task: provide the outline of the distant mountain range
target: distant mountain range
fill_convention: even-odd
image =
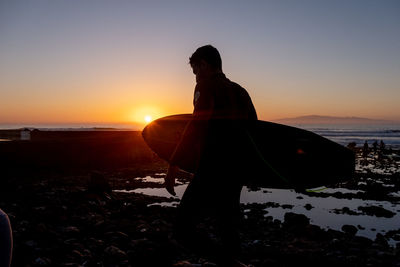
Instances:
[[[387,120],[381,120],[365,118],[355,117],[338,117],[328,116],[312,115],[307,116],[303,116],[292,118],[286,118],[274,120],[274,122],[286,124],[397,124],[400,122],[396,122]]]

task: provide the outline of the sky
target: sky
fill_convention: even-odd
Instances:
[[[145,123],[146,115],[155,118],[180,113],[191,113],[195,79],[187,60],[199,46],[211,44],[221,52],[225,76],[246,88],[252,98],[260,119],[267,120],[316,114],[328,116],[352,116],[400,121],[400,1],[339,0],[335,1],[288,0],[278,1],[148,1],[88,1],[39,0],[35,1],[0,0],[0,124],[64,124],[71,123],[92,124],[118,123],[123,124]]]

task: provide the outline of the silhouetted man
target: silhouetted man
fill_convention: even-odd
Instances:
[[[194,105],[193,118],[188,124],[170,160],[171,164],[165,179],[166,189],[175,196],[174,188],[175,178],[178,170],[177,163],[183,161],[187,152],[195,153],[197,160],[197,167],[192,180],[188,186],[179,205],[176,226],[176,235],[178,239],[199,252],[203,252],[213,257],[222,266],[243,266],[236,260],[240,247],[239,236],[237,228],[240,217],[240,195],[246,170],[242,167],[245,155],[241,153],[246,137],[245,125],[250,120],[257,120],[257,114],[250,98],[245,89],[226,78],[222,70],[222,63],[220,55],[217,49],[210,45],[206,45],[197,49],[190,58],[190,64],[196,77],[196,84],[193,103]],[[211,242],[206,233],[201,234],[197,226],[203,218],[213,218],[217,226],[217,232],[222,242]]]

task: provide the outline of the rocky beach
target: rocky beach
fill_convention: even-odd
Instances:
[[[88,139],[84,139],[76,148],[63,138],[63,143],[54,144],[45,139],[46,145],[38,139],[36,145],[43,148],[40,153],[35,147],[34,141],[0,144],[1,170],[0,206],[8,215],[12,225],[14,246],[12,266],[217,266],[205,255],[195,255],[180,245],[171,235],[175,216],[175,206],[180,200],[166,194],[162,184],[168,165],[145,148],[139,134],[118,143],[108,141],[115,138],[104,133],[100,142],[98,138],[89,145]],[[349,182],[332,187],[303,192],[283,191],[266,188],[244,188],[242,192],[242,217],[240,227],[242,242],[241,261],[256,266],[400,266],[400,223],[397,219],[400,213],[400,151],[395,149],[371,150],[363,154],[361,147],[354,147],[357,156],[356,175]],[[136,152],[123,156],[109,151],[125,150],[136,147]],[[182,173],[178,185],[184,187],[190,180],[190,175]],[[255,200],[251,196],[256,193],[266,198]],[[103,150],[94,150],[98,144],[103,144]],[[92,155],[94,161],[82,160]],[[211,234],[213,229],[203,229]],[[332,225],[333,218],[339,219]]]

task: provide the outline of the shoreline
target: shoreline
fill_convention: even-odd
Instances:
[[[157,157],[145,162],[105,169],[93,172],[97,168],[69,169],[26,169],[22,172],[16,170],[7,172],[2,177],[3,186],[0,190],[0,208],[7,212],[11,222],[14,236],[14,249],[13,266],[99,266],[170,266],[187,261],[198,266],[206,266],[207,258],[190,253],[179,245],[171,236],[175,213],[175,208],[153,204],[163,202],[172,203],[176,198],[121,193],[112,190],[127,190],[153,188],[161,188],[162,184],[157,181],[164,176],[168,165]],[[250,203],[241,205],[243,217],[240,226],[242,242],[242,260],[255,266],[292,266],[302,264],[313,266],[335,266],[339,265],[348,266],[365,265],[396,266],[400,260],[400,228],[384,232],[376,231],[376,237],[372,239],[357,235],[363,226],[344,224],[340,230],[324,229],[314,224],[310,218],[300,213],[286,202],[274,201],[269,203]],[[355,198],[388,201],[394,205],[398,205],[400,196],[390,197],[389,193],[400,193],[400,175],[397,169],[391,169],[393,164],[400,167],[398,160],[387,157],[378,162],[372,150],[364,160],[360,148],[356,148],[358,167],[355,179],[339,186],[344,192],[307,192],[304,197],[317,197],[321,199],[351,199]],[[369,216],[369,218],[384,218],[391,215],[378,207],[369,209],[367,205],[361,205],[362,209],[339,207],[335,212],[352,216]],[[275,209],[281,209],[285,211],[281,219],[274,218],[271,212]],[[183,175],[178,181],[183,184],[188,182],[189,176]],[[317,209],[314,204],[303,208]]]

